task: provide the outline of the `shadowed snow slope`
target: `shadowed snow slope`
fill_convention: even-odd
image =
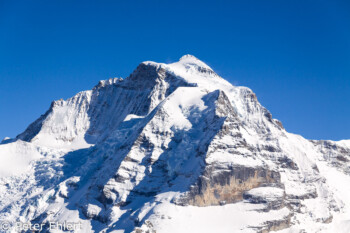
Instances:
[[[49,229],[49,222],[74,222],[82,224],[74,232],[258,232],[278,231],[283,232],[350,232],[350,141],[311,141],[285,131],[281,122],[275,119],[258,101],[256,96],[249,88],[233,86],[214,72],[207,64],[190,55],[185,55],[178,62],[170,64],[157,63],[149,61],[141,63],[129,77],[101,81],[91,90],[81,92],[69,99],[54,101],[47,112],[14,139],[5,139],[0,146],[0,222],[7,221],[12,228],[10,232],[20,232],[17,222],[45,224],[43,232],[62,232],[70,229]]]

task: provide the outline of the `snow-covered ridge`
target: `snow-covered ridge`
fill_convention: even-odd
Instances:
[[[81,92],[69,99],[54,101],[47,112],[41,116],[15,139],[5,139],[0,146],[0,221],[5,221],[14,226],[16,222],[46,223],[50,221],[82,222],[82,228],[76,232],[178,232],[229,232],[267,232],[271,231],[292,232],[348,232],[350,225],[350,200],[348,196],[350,184],[350,146],[348,141],[309,141],[300,136],[286,132],[281,122],[272,118],[271,113],[260,104],[255,94],[249,88],[233,86],[214,72],[208,65],[191,55],[185,55],[178,62],[167,64],[148,61],[141,63],[126,79],[114,78],[101,81],[91,90]]]
[[[144,109],[135,109],[137,106],[130,106],[132,109],[125,110],[132,112],[124,113],[121,117],[113,116],[115,121],[120,122],[129,114],[146,115],[166,97],[179,86],[200,86],[211,91],[215,90],[215,82],[222,83],[230,88],[231,85],[216,75],[213,80],[210,74],[203,73],[203,69],[213,72],[211,68],[193,56],[187,54],[181,58],[179,62],[170,64],[170,65],[152,62],[142,62],[132,74],[127,79],[117,78],[113,78],[101,81],[90,91],[83,91],[65,101],[61,99],[57,101],[52,102],[50,109],[36,121],[28,127],[26,131],[16,137],[20,140],[30,141],[39,145],[59,148],[71,146],[74,149],[85,148],[94,143],[102,135],[96,134],[95,124],[100,110],[110,114],[115,113],[122,113],[124,106],[110,100],[119,98],[130,99],[129,105],[144,105]],[[103,127],[109,127],[106,121],[100,127],[99,131],[106,131]],[[107,95],[109,99],[100,99]],[[136,95],[136,100],[131,96]],[[103,121],[102,118],[97,121]]]

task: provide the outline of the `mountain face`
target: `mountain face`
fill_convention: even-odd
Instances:
[[[18,222],[44,225],[42,232],[176,232],[343,232],[350,233],[350,141],[314,141],[286,132],[281,123],[272,117],[271,113],[259,103],[255,94],[249,88],[234,86],[219,76],[207,65],[191,55],[186,55],[177,62],[170,64],[143,61],[127,79],[117,78],[101,81],[92,90],[81,92],[69,99],[54,101],[47,112],[41,116],[22,133],[14,139],[5,139],[0,146],[0,222],[7,222],[11,230],[1,232],[31,232],[18,227]],[[63,223],[80,223],[78,228],[61,227],[51,228],[50,222]]]

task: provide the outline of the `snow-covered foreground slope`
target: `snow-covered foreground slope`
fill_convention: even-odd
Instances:
[[[233,86],[219,76],[207,65],[193,56],[186,55],[177,62],[170,64],[143,62],[127,79],[113,79],[102,81],[90,91],[81,92],[67,100],[54,101],[49,110],[15,139],[6,139],[0,146],[0,222],[7,223],[9,230],[1,228],[1,232],[18,232],[23,229],[19,223],[43,224],[43,232],[62,232],[66,230],[77,232],[259,232],[279,231],[284,232],[350,232],[350,141],[311,141],[286,132],[281,123],[260,105],[254,93],[249,88]],[[77,225],[74,230],[50,227],[50,222],[60,223],[69,222]]]

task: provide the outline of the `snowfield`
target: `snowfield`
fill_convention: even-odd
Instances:
[[[167,64],[148,61],[141,63],[129,77],[101,81],[91,90],[81,92],[69,99],[54,101],[47,112],[41,116],[22,133],[13,139],[6,138],[0,145],[0,232],[19,232],[18,223],[43,224],[42,232],[155,232],[159,233],[184,232],[194,233],[217,232],[269,232],[298,233],[329,232],[350,233],[350,139],[337,142],[308,140],[301,136],[287,133],[281,122],[272,118],[271,113],[260,104],[256,96],[249,88],[234,86],[219,76],[205,63],[190,55],[185,55],[178,62]],[[79,229],[50,228],[50,223],[79,223]],[[3,223],[8,223],[9,228],[4,230]]]

